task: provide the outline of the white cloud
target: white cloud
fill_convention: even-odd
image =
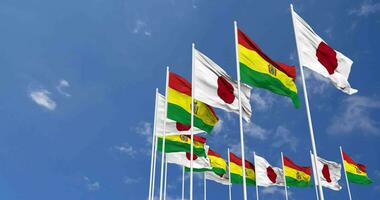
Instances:
[[[278,126],[273,136],[273,141],[272,146],[278,148],[282,146],[288,146],[292,149],[290,150],[296,151],[296,149],[298,145],[298,138],[291,134],[291,133],[287,128],[283,126]]]
[[[150,30],[148,28],[146,22],[143,21],[139,19],[135,21],[135,24],[133,28],[132,33],[137,34],[141,33],[148,37],[152,35]]]
[[[136,128],[135,127],[135,131],[139,134],[140,134],[144,137],[148,139],[146,140],[150,143],[148,144],[152,143],[152,136],[153,132],[152,123],[148,122],[140,122]]]
[[[244,126],[244,133],[248,136],[252,137],[256,139],[264,140],[268,138],[266,137],[270,134],[269,131],[254,123],[245,123]]]
[[[285,191],[284,187],[265,187],[261,190],[260,190],[262,194],[267,195],[271,195],[278,194],[285,195]],[[292,195],[291,191],[288,190],[288,197],[291,197]]]
[[[265,111],[269,109],[273,106],[274,102],[274,97],[273,93],[270,93],[266,91],[256,90],[252,90],[251,97],[252,104],[252,108],[253,112],[258,111]]]
[[[332,32],[332,28],[331,27],[324,30],[324,31],[327,36],[327,37],[331,39],[333,37]]]
[[[88,190],[91,191],[96,191],[100,189],[100,183],[98,181],[94,181],[90,180],[91,179],[86,176],[84,176],[83,179],[85,183]]]
[[[328,133],[339,134],[345,134],[353,132],[354,130],[359,131],[363,131],[366,133],[364,134],[380,135],[380,123],[376,120],[372,119],[371,115],[374,110],[380,110],[380,100],[376,100],[368,97],[360,96],[351,96],[342,101],[340,111],[332,119],[330,125],[327,130]]]
[[[64,91],[64,88],[66,88],[70,87],[70,85],[68,81],[63,79],[62,79],[56,87],[57,91],[62,95],[68,97],[72,96],[68,93]]]
[[[350,10],[349,13],[351,15],[363,16],[367,16],[373,14],[374,14],[380,11],[380,3],[374,3],[371,1],[363,1],[359,8]]]
[[[134,184],[140,182],[141,179],[139,178],[125,177],[124,178],[123,182],[126,184]]]
[[[223,125],[224,121],[221,119],[219,119],[218,123],[214,126],[213,131],[213,133],[217,134],[216,135],[220,133],[221,133],[221,132],[223,129]]]
[[[131,157],[134,157],[137,153],[137,151],[131,146],[127,144],[122,144],[124,145],[116,146],[113,148],[119,151],[119,152],[127,155]]]
[[[53,101],[50,97],[49,98],[50,92],[44,89],[38,89],[30,92],[30,96],[35,103],[47,109],[52,111],[55,110],[57,105],[55,101]]]
[[[326,95],[326,91],[330,84],[329,80],[318,74],[304,67],[304,71],[305,79],[307,87],[309,93],[314,94],[321,94]],[[302,84],[301,81],[301,77],[297,77],[297,81],[298,80],[300,85]]]

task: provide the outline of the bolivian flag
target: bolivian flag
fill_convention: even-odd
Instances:
[[[187,80],[180,76],[174,73],[170,72],[169,77],[168,99],[168,103],[167,116],[168,118],[183,124],[190,125],[191,123],[191,84]],[[199,128],[209,133],[210,133],[215,125],[219,120],[217,116],[212,107],[202,102],[195,100],[194,105],[194,126]]]
[[[230,177],[232,185],[233,184],[243,184],[243,173],[242,160],[234,154],[230,152],[230,162],[229,164],[231,177]],[[254,166],[252,163],[246,160],[245,162],[246,182],[247,185],[255,185],[256,183],[255,171]]]
[[[295,107],[298,108],[300,105],[299,99],[297,93],[297,88],[294,81],[296,77],[296,71],[294,66],[288,66],[274,61],[265,54],[248,36],[238,29],[238,52],[240,67],[240,71],[241,81],[251,86],[267,89],[274,93],[281,95],[290,97]]]
[[[166,153],[179,152],[190,152],[191,150],[191,136],[185,135],[168,135],[166,136],[165,137],[165,151]],[[206,139],[202,137],[194,135],[193,146],[193,151],[196,156],[202,157],[206,157],[206,154],[204,146],[205,146]],[[161,136],[160,136],[157,141],[158,146],[157,146],[159,151],[162,152],[162,144],[163,140]]]
[[[366,166],[361,164],[358,164],[352,159],[343,151],[341,152],[343,153],[344,165],[345,171],[349,182],[359,184],[371,184],[372,182],[372,180],[370,180],[366,172]]]
[[[283,155],[284,165],[284,172],[286,180],[286,185],[290,187],[307,187],[311,186],[310,178],[311,176],[311,167],[304,167],[297,165],[287,157]]]

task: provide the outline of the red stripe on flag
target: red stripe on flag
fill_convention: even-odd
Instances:
[[[291,160],[288,157],[284,156],[283,157],[284,161],[284,165],[291,168],[295,169],[299,171],[301,171],[309,175],[311,175],[311,167],[305,167],[297,165]]]
[[[189,96],[191,96],[191,83],[189,82],[184,78],[172,72],[169,72],[169,87],[180,92],[185,94]]]
[[[242,159],[237,156],[231,152],[230,153],[230,161],[240,166],[242,166]],[[255,170],[254,169],[254,165],[250,162],[246,160],[245,161],[245,167],[248,168]]]
[[[366,166],[362,164],[358,164],[347,154],[342,150],[344,160],[349,163],[354,165],[358,167],[361,171],[366,172]]]

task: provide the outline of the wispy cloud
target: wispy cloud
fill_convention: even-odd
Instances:
[[[119,151],[119,152],[127,155],[131,157],[134,157],[137,153],[137,152],[132,146],[127,144],[122,144],[124,145],[114,146],[115,151],[116,150]]]
[[[147,25],[146,22],[140,19],[138,19],[137,21],[136,19],[134,26],[132,30],[132,33],[137,34],[142,34],[149,37],[150,36],[152,35],[151,31],[149,30]]]
[[[220,118],[218,122],[213,129],[213,133],[217,134],[216,135],[222,132],[223,128],[224,121],[221,119]]]
[[[368,16],[372,14],[374,14],[380,12],[380,3],[378,2],[374,3],[371,1],[364,1],[359,7],[359,8],[349,10],[349,14],[351,15],[362,16]]]
[[[134,184],[139,182],[142,180],[139,178],[125,177],[124,176],[123,182],[126,184]]]
[[[340,112],[335,115],[332,119],[330,125],[327,130],[328,133],[339,134],[345,134],[352,133],[354,130],[359,131],[363,131],[365,134],[380,135],[380,122],[379,122],[371,117],[375,110],[380,110],[380,100],[373,99],[368,97],[360,96],[351,96],[342,101]]]
[[[264,187],[261,191],[262,194],[267,195],[273,195],[278,194],[285,195],[285,191],[283,187]],[[288,197],[291,197],[292,195],[291,191],[288,190]]]
[[[90,178],[86,176],[84,176],[83,179],[86,185],[86,188],[90,191],[96,191],[100,189],[100,183],[98,181],[94,181],[90,180]]]
[[[253,109],[253,112],[258,111],[265,111],[272,107],[274,102],[274,95],[268,92],[260,90],[252,90],[251,96],[251,100]]]
[[[331,39],[333,36],[332,31],[333,31],[331,27],[330,27],[326,29],[325,28],[324,32],[327,36],[327,37]]]
[[[298,145],[298,138],[291,134],[290,130],[283,126],[278,126],[273,136],[274,139],[273,140],[272,146],[278,148],[282,146],[288,146],[292,149],[290,150],[296,151],[296,149]]]
[[[136,128],[135,126],[135,132],[136,132],[146,138],[149,143],[149,145],[152,141],[152,134],[153,132],[152,123],[148,122],[140,122],[137,126]]]
[[[271,133],[266,129],[256,124],[252,123],[245,123],[244,126],[244,133],[245,133],[249,136],[253,138],[263,140],[267,139],[267,136]]]
[[[57,105],[55,101],[51,99],[49,91],[44,89],[36,89],[38,90],[34,90],[30,91],[29,95],[34,102],[40,106],[41,106],[51,111],[53,111],[55,110]]]
[[[308,91],[309,92],[312,94],[321,94],[325,95],[327,94],[326,91],[328,88],[330,84],[329,80],[318,74],[308,69],[304,68],[304,71],[305,79]],[[299,81],[299,84],[303,84],[300,82],[302,81],[301,77],[297,77],[297,81]]]
[[[70,85],[68,81],[63,79],[62,79],[56,87],[57,91],[62,95],[66,97],[70,97],[72,96],[68,93],[64,91],[64,89],[70,87]]]

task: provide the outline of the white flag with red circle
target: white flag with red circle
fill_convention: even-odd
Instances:
[[[296,12],[292,10],[293,20],[298,52],[299,54],[300,65],[308,68],[318,73],[324,77],[329,79],[332,84],[338,89],[348,94],[353,94],[357,92],[357,90],[352,88],[349,83],[348,80],[353,62],[352,60],[336,50],[331,47],[320,37],[313,30]]]
[[[214,107],[222,109],[229,112],[234,112],[239,114],[238,93],[238,84],[219,66],[209,58],[194,48],[194,81],[195,92],[194,98],[207,104]],[[241,86],[242,116],[246,121],[249,121],[252,113],[250,103],[251,87],[247,85],[242,83]]]
[[[331,161],[326,160],[319,157],[317,157],[317,161],[316,168],[318,172],[322,186],[337,191],[341,190],[343,188],[339,185],[339,181],[341,178],[341,164]],[[313,155],[311,154],[312,162],[314,163]]]
[[[284,179],[283,170],[277,167],[274,167],[271,165],[269,163],[265,158],[255,155],[255,159],[254,157],[255,163],[256,183],[258,186],[262,186],[266,187],[271,186],[284,186]]]
[[[166,153],[166,158],[168,163],[170,163],[180,165],[185,167],[190,168],[190,163],[191,153],[189,152],[174,152],[172,153]],[[201,169],[203,170],[207,169],[211,170],[212,169],[209,158],[207,157],[200,157],[194,154],[193,155],[193,160],[192,164],[194,169]],[[207,152],[209,147],[206,144],[205,147],[206,152]]]

